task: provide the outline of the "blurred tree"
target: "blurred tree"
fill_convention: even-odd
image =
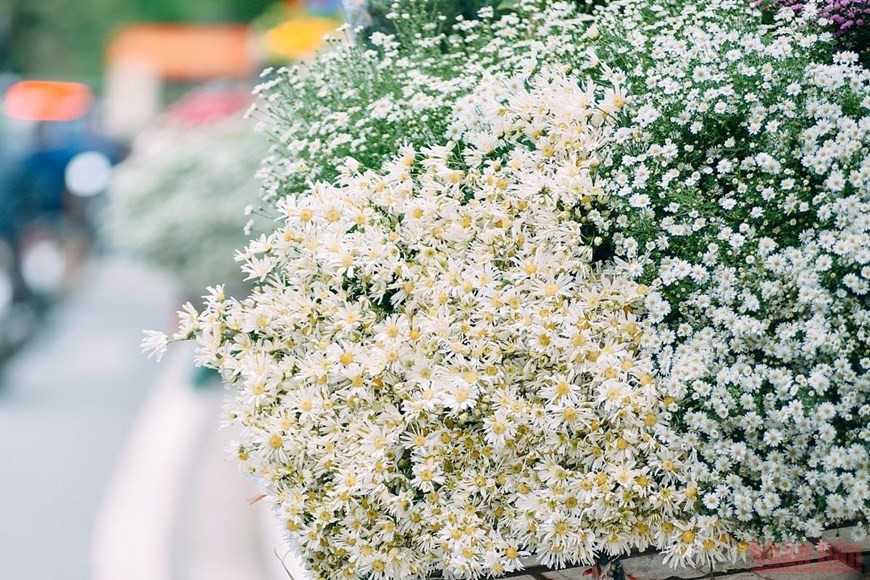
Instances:
[[[68,0],[0,0],[0,71],[11,71],[28,75],[50,76],[56,78],[98,78],[102,70],[103,47],[112,33],[124,24],[134,22],[245,22],[255,17],[276,0],[82,0],[72,3]]]

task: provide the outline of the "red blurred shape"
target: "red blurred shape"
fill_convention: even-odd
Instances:
[[[251,101],[250,94],[246,91],[207,88],[193,91],[170,108],[169,112],[172,118],[183,123],[195,125],[212,122],[237,113],[248,106]]]
[[[80,83],[30,80],[18,82],[7,90],[4,100],[5,113],[11,117],[24,120],[47,121],[68,121],[77,119],[85,115],[89,109],[92,98],[91,90],[86,86]]]

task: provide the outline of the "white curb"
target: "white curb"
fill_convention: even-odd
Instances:
[[[118,466],[108,486],[104,501],[97,515],[92,556],[92,580],[171,580],[171,548],[174,519],[186,472],[185,467],[195,452],[199,431],[210,416],[207,400],[197,397],[186,381],[190,374],[192,345],[187,348],[176,345],[169,354],[156,384],[134,425]]]

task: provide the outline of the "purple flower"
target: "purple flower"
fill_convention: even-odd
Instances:
[[[852,32],[865,34],[869,32],[865,28],[870,17],[870,0],[824,0],[818,6],[819,16],[834,23],[834,36],[838,38]],[[799,13],[806,3],[801,0],[755,0],[752,5],[763,8],[774,7],[787,7]],[[867,46],[858,46],[859,51]]]

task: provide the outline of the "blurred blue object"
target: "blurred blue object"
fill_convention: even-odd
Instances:
[[[0,255],[0,359],[4,358],[32,333],[38,313],[45,311],[61,290],[73,265],[70,261],[70,243],[88,246],[93,238],[92,207],[96,200],[71,195],[66,183],[66,171],[71,160],[85,152],[98,152],[114,164],[121,160],[125,152],[123,147],[100,135],[87,118],[65,122],[23,122],[4,118],[0,130]]]
[[[330,16],[340,12],[342,9],[342,4],[341,0],[305,0],[304,5],[307,10],[315,14]]]
[[[124,151],[121,147],[105,138],[84,128],[77,130],[74,126],[64,131],[57,131],[56,123],[38,123],[35,130],[35,138],[33,146],[16,165],[10,185],[11,195],[26,198],[25,204],[31,214],[18,217],[26,220],[35,218],[50,219],[59,217],[71,210],[67,203],[66,195],[65,172],[68,164],[78,154],[91,151],[102,153],[114,164],[121,160]]]

